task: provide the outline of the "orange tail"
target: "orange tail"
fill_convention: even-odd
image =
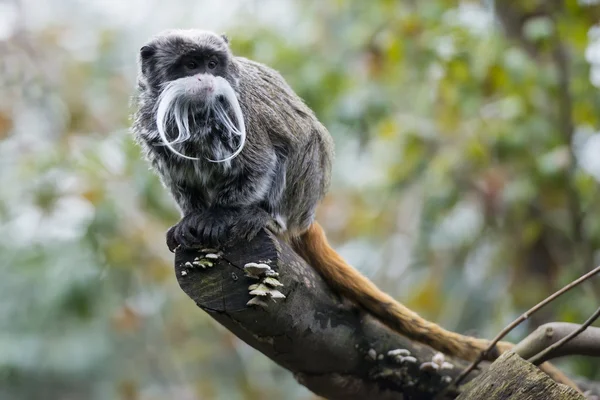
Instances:
[[[295,250],[315,269],[316,269],[333,289],[345,297],[357,303],[393,330],[422,343],[427,344],[441,352],[459,357],[466,360],[473,360],[489,345],[489,341],[462,335],[444,329],[436,324],[424,319],[417,314],[377,288],[372,282],[346,263],[338,253],[330,247],[323,230],[319,224],[314,222],[304,234],[300,236],[299,241],[295,246]],[[512,346],[508,343],[500,342],[496,351],[489,355],[489,359],[495,359],[502,352]]]

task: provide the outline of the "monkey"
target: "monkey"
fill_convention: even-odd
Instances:
[[[489,346],[489,341],[449,331],[423,318],[379,289],[369,280],[345,262],[329,244],[322,228],[315,220],[315,209],[328,190],[334,154],[333,140],[324,125],[277,71],[261,63],[233,54],[227,37],[210,31],[173,29],[159,33],[142,46],[138,55],[138,75],[132,131],[145,156],[175,200],[182,215],[181,220],[167,231],[166,240],[170,249],[219,245],[237,240],[251,240],[261,229],[267,229],[285,241],[319,273],[333,290],[365,310],[393,330],[444,353],[466,360],[473,360]],[[510,343],[500,342],[485,357],[491,361],[514,346]]]

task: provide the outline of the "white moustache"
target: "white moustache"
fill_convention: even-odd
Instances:
[[[207,74],[197,76],[181,78],[170,82],[164,86],[155,109],[158,131],[164,145],[175,154],[186,159],[195,160],[199,158],[187,156],[176,150],[172,145],[186,142],[192,135],[189,124],[190,114],[193,119],[197,112],[201,112],[207,114],[212,111],[216,119],[232,134],[240,136],[241,140],[237,150],[229,156],[221,160],[207,160],[213,162],[224,162],[235,158],[243,149],[246,138],[246,128],[241,108],[235,92],[226,79]],[[166,131],[169,122],[174,122],[177,127],[178,135],[173,141],[169,141]],[[223,105],[217,99],[221,96],[231,106],[237,123],[232,121]],[[198,96],[202,96],[204,101],[198,102]]]

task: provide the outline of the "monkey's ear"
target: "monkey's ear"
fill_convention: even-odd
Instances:
[[[151,57],[155,54],[156,50],[153,46],[148,45],[144,45],[140,50],[140,55],[142,60],[146,60]]]
[[[156,49],[154,46],[150,45],[144,45],[140,50],[139,52],[140,56],[140,66],[142,74],[146,74],[150,64],[152,63],[151,59],[154,55],[156,53]]]
[[[224,41],[225,43],[229,44],[229,38],[224,34],[222,34],[221,37]]]

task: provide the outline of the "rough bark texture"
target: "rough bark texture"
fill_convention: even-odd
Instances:
[[[433,349],[394,332],[360,309],[331,292],[320,277],[286,244],[267,232],[261,232],[251,243],[243,242],[221,249],[220,256],[210,268],[192,264],[198,257],[202,258],[206,251],[181,250],[176,252],[175,267],[178,281],[182,289],[201,308],[242,340],[293,373],[297,380],[315,393],[329,399],[432,399],[467,366],[466,361],[445,356],[444,368],[439,368],[441,358]],[[267,264],[279,274],[278,280],[285,286],[278,288],[285,295],[286,299],[266,299],[266,307],[248,306],[247,302],[252,299],[248,287],[258,281],[244,275],[243,266],[250,262]],[[511,359],[504,359],[487,379],[504,381],[502,388],[516,392],[509,380],[514,378],[518,382],[536,382],[541,372],[533,366],[528,370],[510,368],[506,363]],[[454,399],[459,393],[448,390],[441,399]],[[479,372],[475,371],[463,383],[470,382]],[[485,371],[490,363],[482,363],[480,367]],[[395,356],[387,353],[397,349]],[[509,369],[504,373],[499,365]]]
[[[512,352],[504,354],[499,358],[482,374],[464,387],[461,395],[456,400],[503,400],[507,399],[530,400],[585,400],[585,397],[570,387],[557,383],[535,366]]]
[[[222,257],[210,268],[189,265],[202,254],[194,251],[177,251],[175,261],[177,277],[181,288],[206,312],[241,339],[293,373],[298,381],[319,395],[332,399],[430,399],[467,365],[464,361],[445,356],[445,361],[453,365],[453,369],[438,369],[430,363],[436,352],[432,349],[395,333],[353,305],[333,294],[318,275],[287,245],[265,231],[252,241],[222,249]],[[269,299],[267,308],[245,305],[252,298],[247,287],[257,281],[245,276],[242,266],[251,262],[266,262],[280,274],[279,280],[285,285],[279,290],[286,295],[286,299]],[[388,351],[402,348],[410,352],[410,356],[388,356]],[[454,398],[457,393],[448,393],[447,398]]]

